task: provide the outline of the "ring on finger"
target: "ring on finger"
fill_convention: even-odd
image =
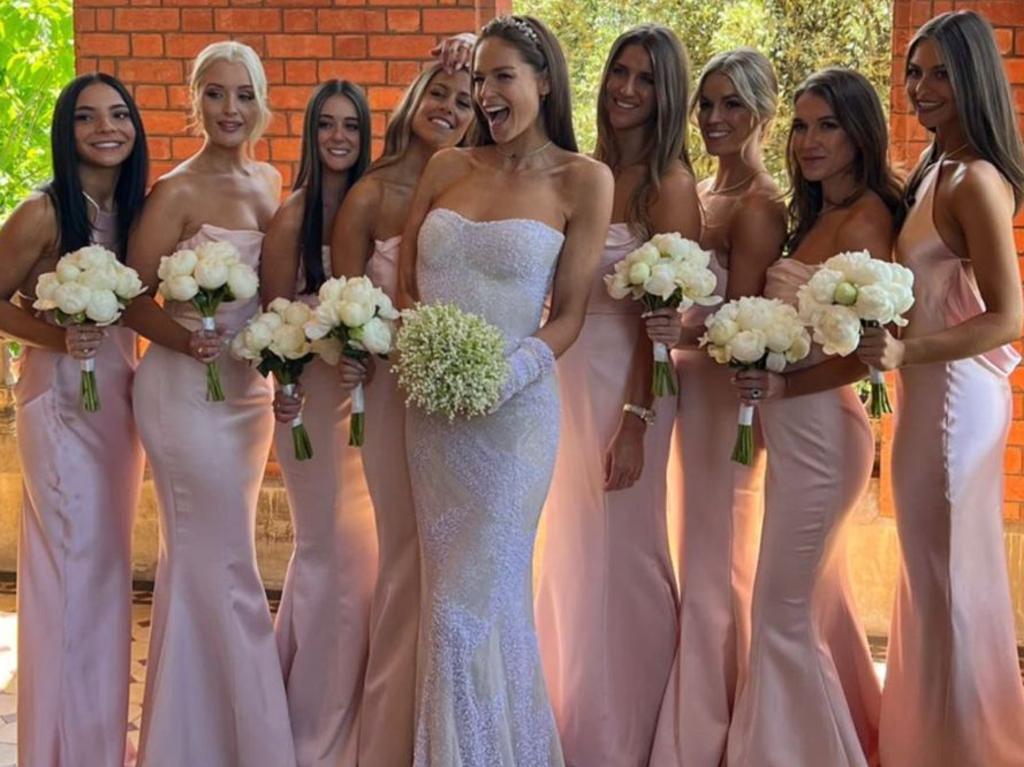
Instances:
[[[763,391],[759,388],[755,388],[751,390],[751,399],[760,399],[763,395]]]

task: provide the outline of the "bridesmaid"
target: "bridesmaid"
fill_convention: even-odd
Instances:
[[[901,577],[891,634],[881,720],[881,756],[886,767],[924,767],[928,765],[978,765],[1008,767],[1024,764],[1024,694],[1019,673],[1002,529],[1003,457],[1013,409],[1007,377],[1021,360],[1011,343],[1019,337],[1022,315],[1019,268],[1013,240],[1013,218],[1024,197],[1024,156],[1009,87],[989,23],[971,11],[939,15],[921,28],[910,44],[905,86],[920,123],[935,136],[908,184],[907,198],[911,208],[897,242],[897,259],[914,271],[916,302],[900,341],[884,330],[868,331],[861,344],[860,359],[883,370],[899,369],[899,410],[893,446],[893,484],[897,525],[902,550]]]
[[[313,446],[313,459],[296,461],[289,422],[298,414],[296,398],[278,397],[274,444],[291,507],[296,546],[290,562],[275,627],[285,681],[298,767],[356,767],[360,699],[366,660],[370,600],[377,563],[372,507],[366,487],[359,448],[347,447],[349,404],[337,370],[318,359],[306,366],[300,382],[305,401],[302,409]],[[330,80],[317,87],[305,111],[300,165],[292,192],[269,223],[261,258],[261,294],[265,303],[282,296],[315,306],[318,288],[330,274],[329,231],[342,200],[370,163],[370,110],[361,89],[345,80]],[[363,367],[343,357],[341,370]]]
[[[764,465],[762,448],[752,468],[731,461],[737,410],[729,369],[714,362],[696,343],[713,308],[694,307],[682,315],[673,311],[656,311],[646,322],[652,339],[678,348],[675,357],[680,383],[675,459],[670,471],[682,480],[682,562],[679,642],[671,679],[662,705],[651,763],[655,767],[718,767],[724,760],[727,734],[737,694],[745,675],[750,643],[750,609],[761,517]],[[767,268],[779,257],[786,235],[786,215],[780,192],[764,166],[762,146],[777,108],[778,85],[771,63],[760,53],[747,47],[714,55],[702,71],[692,103],[707,153],[717,159],[717,173],[698,187],[705,220],[700,244],[714,254],[710,264],[718,279],[716,293],[726,300],[763,293]]]
[[[677,597],[666,526],[665,477],[676,398],[651,399],[652,346],[643,330],[640,302],[611,300],[603,280],[615,263],[656,233],[677,231],[691,239],[699,238],[700,220],[695,184],[686,148],[687,60],[683,46],[668,28],[646,24],[623,33],[612,46],[601,81],[596,158],[609,166],[616,180],[612,218],[580,336],[557,362],[562,409],[560,446],[545,515],[546,530],[540,563],[535,612],[546,678],[567,764],[633,767],[647,763],[658,713],[672,663],[677,633]]]
[[[254,526],[259,488],[273,433],[270,385],[253,368],[222,353],[226,341],[258,308],[258,299],[226,303],[217,311],[217,331],[202,331],[197,313],[188,305],[169,301],[163,309],[153,300],[137,301],[131,313],[133,326],[153,342],[140,365],[134,388],[136,418],[153,474],[159,501],[161,537],[140,747],[140,765],[151,767],[190,765],[221,767],[261,764],[288,767],[295,764],[287,704],[268,606],[255,561]],[[268,122],[266,77],[254,50],[237,42],[220,42],[206,47],[195,60],[190,86],[194,111],[205,137],[202,149],[155,183],[131,242],[130,261],[146,285],[156,286],[159,257],[206,242],[228,242],[236,246],[243,261],[257,268],[264,232],[277,206],[281,177],[270,165],[253,161],[250,150]],[[204,363],[217,359],[226,397],[224,402],[207,402]]]
[[[878,765],[877,729],[880,694],[863,630],[855,613],[847,579],[843,524],[867,489],[874,457],[873,437],[862,405],[850,383],[863,377],[867,369],[855,356],[826,359],[817,347],[808,358],[783,375],[762,371],[738,372],[735,381],[742,402],[758,405],[767,453],[764,524],[752,605],[752,638],[748,677],[739,693],[728,737],[727,763],[755,767],[864,767]],[[796,292],[821,262],[840,251],[868,250],[875,258],[889,260],[902,191],[887,164],[887,127],[879,98],[865,77],[850,70],[828,69],[811,76],[796,90],[787,154],[791,186],[789,255],[768,269],[764,295],[796,305]]]
[[[130,677],[131,527],[142,481],[143,455],[132,418],[131,387],[136,361],[135,334],[123,327],[60,327],[31,310],[38,275],[53,270],[59,256],[93,243],[111,249],[123,261],[127,237],[136,220],[145,193],[147,169],[146,139],[137,107],[124,86],[110,75],[97,73],[78,76],[63,89],[56,103],[51,130],[53,179],[19,205],[0,230],[0,250],[4,255],[0,278],[0,332],[26,346],[16,390],[18,446],[24,481],[18,564],[18,750],[21,764],[60,767],[99,764],[117,767],[125,763]],[[101,411],[86,414],[80,407],[80,360],[94,359]]]
[[[359,746],[359,767],[387,767],[412,763],[416,648],[419,608],[419,546],[405,455],[404,399],[387,365],[377,365],[373,381],[366,387],[367,427],[363,452],[366,477],[375,511],[380,560],[370,622],[370,646],[362,707]],[[385,137],[384,153],[347,195],[335,223],[332,240],[332,256],[335,273],[350,276],[365,274],[395,300],[398,248],[414,188],[428,160],[439,149],[461,143],[473,119],[470,76],[463,62],[468,61],[470,45],[454,37],[446,48],[445,63],[431,64],[415,79],[392,116]]]

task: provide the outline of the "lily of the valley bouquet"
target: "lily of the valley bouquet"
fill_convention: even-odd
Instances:
[[[101,246],[91,245],[65,255],[56,264],[55,271],[40,274],[36,286],[36,299],[32,308],[42,311],[52,311],[58,324],[65,326],[87,324],[107,326],[117,321],[130,301],[145,291],[136,271],[119,262],[114,253]],[[81,400],[83,409],[88,412],[99,411],[100,405],[95,376],[95,358],[81,360]]]
[[[407,393],[406,401],[430,414],[443,415],[451,421],[458,417],[467,418],[491,413],[498,403],[502,387],[509,375],[509,365],[505,357],[505,339],[500,330],[478,315],[466,312],[452,304],[422,304],[403,312],[403,323],[396,339],[397,359],[394,366],[399,386]]]
[[[232,353],[240,359],[255,362],[257,370],[264,376],[271,374],[287,396],[294,394],[296,384],[305,366],[314,356],[312,346],[305,333],[305,325],[312,317],[312,310],[304,303],[277,297],[268,307],[267,311],[257,314],[232,341]],[[313,454],[311,441],[300,413],[291,423],[295,459],[300,460],[310,459]]]
[[[698,244],[675,233],[658,234],[614,265],[614,272],[604,277],[609,294],[615,299],[620,300],[629,297],[643,302],[648,311],[666,308],[674,308],[683,312],[694,304],[712,306],[721,302],[721,297],[713,295],[718,280],[709,267],[711,252],[701,249]],[[655,343],[652,391],[655,396],[678,393],[678,388],[667,348],[663,343]]]
[[[392,348],[395,321],[400,316],[388,296],[367,277],[330,278],[321,285],[318,293],[319,303],[305,327],[307,337],[314,342],[313,350],[329,363],[337,364],[341,354],[357,360],[365,360],[371,353],[386,358]],[[363,386],[359,383],[350,394],[351,409],[349,446],[363,446],[365,438],[365,400]]]
[[[795,308],[780,300],[760,297],[745,297],[728,302],[705,320],[706,331],[699,342],[716,362],[740,369],[766,369],[780,374],[787,365],[806,358],[810,350],[810,337]],[[753,460],[753,406],[742,402],[739,409],[737,438],[731,460],[749,466]]]
[[[240,260],[237,249],[230,242],[212,241],[202,243],[193,250],[183,249],[161,259],[157,274],[160,281],[158,291],[165,299],[191,303],[201,316],[203,330],[216,331],[215,314],[221,303],[252,298],[256,295],[259,284],[255,271]],[[207,363],[207,401],[224,401],[224,396],[217,365],[215,360]]]
[[[801,318],[813,329],[813,340],[821,345],[826,354],[847,356],[856,350],[864,327],[892,324],[904,327],[908,322],[903,316],[913,304],[913,273],[907,267],[873,258],[867,251],[839,253],[824,262],[797,294]],[[870,371],[870,414],[875,417],[892,412],[883,374],[872,367]]]

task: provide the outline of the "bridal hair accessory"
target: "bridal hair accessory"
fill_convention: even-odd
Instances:
[[[507,16],[509,25],[513,27],[526,37],[540,50],[542,50],[540,37],[530,23],[520,17],[514,16]]]

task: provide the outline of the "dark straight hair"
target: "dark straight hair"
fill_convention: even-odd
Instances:
[[[829,68],[810,75],[796,90],[793,97],[794,105],[805,93],[812,93],[825,101],[853,145],[854,155],[852,172],[856,186],[854,191],[841,205],[850,205],[868,190],[877,194],[892,214],[897,228],[903,219],[903,186],[888,162],[888,130],[883,109],[877,92],[863,75],[851,69]],[[825,206],[821,182],[806,181],[792,149],[793,129],[791,125],[787,143],[786,159],[792,197],[789,206],[791,227],[786,249],[792,254],[813,226]]]
[[[67,253],[89,245],[93,241],[86,200],[79,173],[79,160],[75,138],[75,113],[79,96],[84,89],[92,84],[101,83],[113,88],[123,99],[135,130],[134,147],[120,168],[114,196],[117,216],[117,243],[116,254],[119,260],[124,261],[128,235],[144,202],[148,172],[148,155],[145,132],[137,106],[125,86],[113,76],[98,72],[80,75],[67,84],[57,98],[51,123],[52,179],[41,188],[50,199],[56,212],[58,227],[58,252]]]
[[[304,189],[303,213],[299,234],[299,246],[303,264],[305,293],[316,293],[327,277],[323,265],[322,249],[323,243],[323,165],[319,151],[318,130],[323,106],[329,98],[340,94],[350,100],[356,110],[360,143],[357,159],[347,172],[346,191],[363,175],[369,166],[371,145],[370,110],[363,92],[357,85],[345,80],[331,79],[319,85],[308,102],[303,123],[300,164],[292,190]]]
[[[541,103],[541,116],[549,139],[560,148],[574,152],[579,152],[572,121],[571,92],[567,66],[563,52],[557,38],[541,21],[531,16],[517,16],[498,16],[482,28],[478,43],[489,37],[498,37],[513,45],[519,52],[525,62],[539,74],[546,74],[549,79],[550,91]],[[479,129],[477,140],[479,146],[495,143],[479,106],[474,99],[474,108],[477,114]]]

